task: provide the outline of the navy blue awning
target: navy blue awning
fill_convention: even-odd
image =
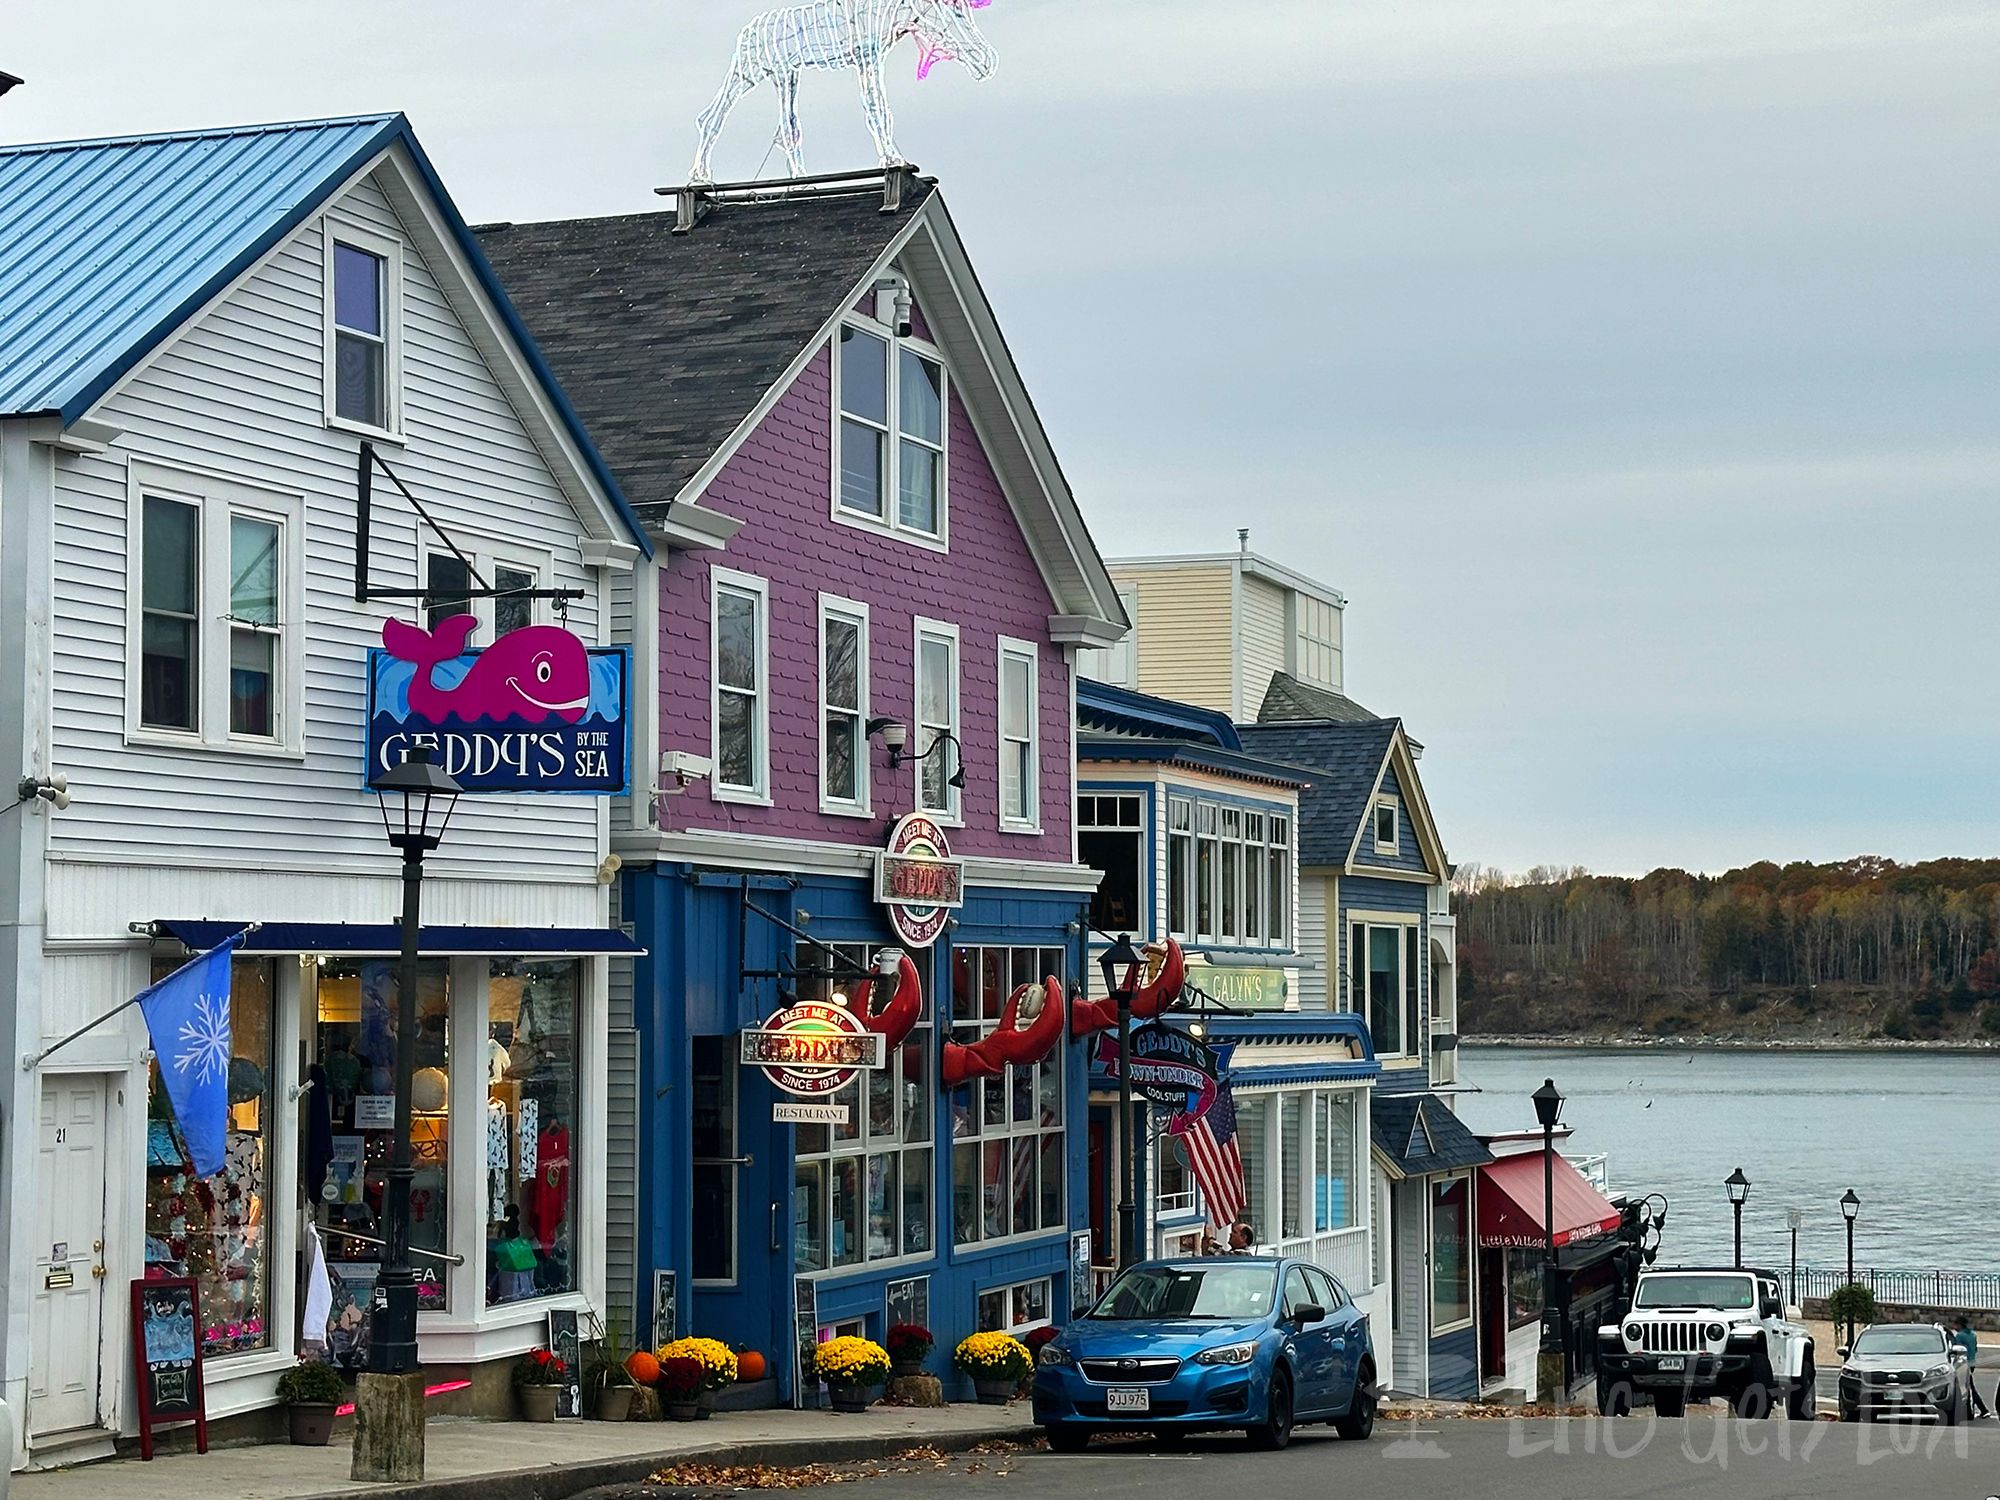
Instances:
[[[573,928],[425,926],[420,929],[419,952],[428,956],[580,956],[602,954],[640,954],[645,951],[631,938],[617,929]],[[403,929],[395,923],[371,924],[272,922],[260,925],[249,935],[240,951],[250,954],[314,953],[348,955],[393,956],[401,953]],[[249,923],[202,920],[155,920],[150,924],[151,936],[176,939],[191,951],[205,951],[244,929]]]

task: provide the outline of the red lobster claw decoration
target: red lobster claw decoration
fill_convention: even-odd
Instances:
[[[886,948],[878,955],[876,973],[867,981],[854,1009],[867,1028],[883,1037],[885,1058],[903,1042],[921,1017],[923,1000],[920,978],[915,963],[902,949]],[[880,1012],[874,1009],[873,1001],[876,989],[892,975],[897,976],[894,994]]]
[[[1016,988],[1007,1002],[998,1027],[978,1043],[966,1046],[946,1041],[941,1076],[945,1087],[954,1087],[973,1078],[999,1075],[1007,1064],[1026,1065],[1040,1061],[1057,1043],[1063,1034],[1064,996],[1060,981],[1046,976],[1039,988],[1025,984]],[[1032,998],[1040,1001],[1025,1030],[1020,1027],[1020,1011]]]
[[[1179,944],[1170,938],[1162,949],[1158,944],[1147,943],[1144,949],[1150,969],[1153,955],[1159,955],[1157,972],[1149,983],[1138,984],[1139,970],[1135,965],[1124,977],[1123,984],[1133,987],[1131,1012],[1135,1019],[1148,1020],[1154,1018],[1178,997],[1185,980],[1185,959]],[[1117,1007],[1114,997],[1107,996],[1095,1001],[1079,1003],[1072,1008],[1071,1037],[1080,1038],[1117,1026]]]

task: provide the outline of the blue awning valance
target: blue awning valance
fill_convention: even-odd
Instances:
[[[617,929],[575,928],[425,926],[420,929],[419,952],[427,956],[585,956],[601,954],[640,954],[645,951],[631,938]],[[371,924],[270,922],[255,927],[239,951],[248,954],[309,954],[391,956],[401,953],[403,931],[398,923]],[[176,939],[191,951],[205,951],[251,925],[244,922],[165,919],[149,923],[152,937]]]

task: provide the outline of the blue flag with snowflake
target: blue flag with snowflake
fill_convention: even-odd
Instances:
[[[231,1009],[231,955],[244,939],[240,932],[193,959],[137,997],[148,1028],[163,1083],[198,1176],[210,1176],[222,1170],[225,1160],[229,1071],[232,1054]]]

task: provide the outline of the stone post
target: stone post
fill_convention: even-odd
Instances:
[[[361,1373],[356,1379],[355,1424],[351,1477],[356,1482],[411,1483],[423,1480],[425,1471],[425,1375],[420,1370],[404,1374]]]

